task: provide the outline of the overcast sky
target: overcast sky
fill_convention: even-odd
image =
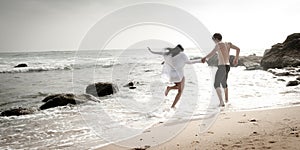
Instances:
[[[132,1],[118,0],[0,0],[0,51],[35,51],[58,50],[74,50],[78,49],[80,42],[88,31],[94,25],[103,17],[114,10],[122,7],[141,2],[160,2],[181,8],[198,18],[208,29],[211,33],[220,32],[224,35],[224,40],[235,43],[245,50],[258,49],[265,49],[269,48],[274,44],[285,40],[286,36],[292,33],[300,32],[300,0],[150,0],[146,1],[140,0]]]

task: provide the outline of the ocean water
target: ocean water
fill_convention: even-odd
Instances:
[[[32,108],[37,111],[30,115],[6,117],[0,117],[0,149],[85,149],[99,147],[108,143],[128,138],[143,132],[148,128],[163,122],[187,122],[192,119],[202,121],[209,116],[214,116],[221,111],[217,106],[218,102],[213,86],[213,79],[216,68],[201,64],[187,65],[185,69],[186,81],[184,92],[175,110],[169,109],[177,92],[171,91],[167,97],[164,96],[165,85],[171,85],[161,80],[160,76],[163,58],[159,56],[151,54],[145,50],[104,50],[100,51],[62,51],[19,53],[0,53],[0,111],[18,107]],[[229,104],[224,111],[244,111],[256,109],[265,109],[291,106],[300,103],[300,86],[286,87],[285,83],[276,79],[292,80],[296,77],[275,77],[270,73],[262,70],[246,71],[244,67],[232,67],[228,78],[229,90]],[[118,85],[119,90],[116,94],[99,98],[93,97],[99,101],[88,101],[84,104],[59,107],[46,110],[38,111],[38,107],[44,104],[40,101],[49,94],[66,93],[85,94],[85,88],[90,84],[97,82],[112,82]],[[192,58],[202,56],[201,52],[194,50],[188,50],[187,55]],[[129,89],[123,86],[131,81],[137,82],[136,89]],[[30,67],[22,68],[13,68],[20,63],[26,63]]]

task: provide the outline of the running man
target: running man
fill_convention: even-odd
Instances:
[[[222,96],[222,92],[220,86],[221,84],[223,88],[225,95],[225,101],[227,104],[228,100],[228,87],[227,82],[228,74],[230,70],[230,64],[229,60],[230,54],[229,56],[230,50],[231,49],[235,49],[236,51],[236,55],[233,62],[234,65],[237,65],[238,63],[239,56],[240,50],[237,46],[234,45],[230,42],[222,42],[222,35],[219,33],[215,33],[212,38],[212,39],[215,43],[216,44],[214,49],[206,56],[201,60],[204,64],[206,60],[212,57],[216,53],[218,53],[218,69],[215,76],[214,89],[215,87],[220,102],[219,106],[222,107],[226,106],[225,105]]]

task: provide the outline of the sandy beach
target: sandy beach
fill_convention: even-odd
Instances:
[[[148,145],[144,143],[142,138],[152,138],[153,142],[160,140],[155,137],[146,137],[152,129],[142,134],[139,139],[133,138],[125,142],[136,143],[137,147],[122,147],[117,144],[113,144],[100,148],[100,150],[133,149],[143,149],[152,150],[162,149],[166,150],[171,149],[189,149],[193,150],[198,149],[272,149],[300,149],[298,144],[300,143],[299,133],[300,127],[300,118],[299,114],[300,110],[300,106],[295,106],[291,107],[263,110],[232,112],[223,111],[218,115],[216,120],[209,130],[204,133],[199,134],[199,121],[191,121],[182,132],[177,135],[177,136],[162,144],[152,147]],[[164,131],[160,132],[164,134]]]

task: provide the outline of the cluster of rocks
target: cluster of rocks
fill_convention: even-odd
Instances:
[[[295,76],[295,80],[289,81],[287,82],[286,86],[296,86],[300,84],[300,66],[296,67],[286,67],[279,69],[278,68],[272,69],[268,69],[267,71],[275,75],[276,76]],[[278,81],[286,81],[283,79],[278,79]]]
[[[84,103],[88,101],[93,101],[98,102],[98,99],[94,98],[96,97],[102,97],[108,95],[114,94],[118,91],[118,87],[115,84],[111,83],[107,83],[99,82],[97,83],[88,85],[86,89],[86,94],[77,95],[70,93],[53,94],[46,97],[41,101],[45,103],[38,108],[41,110],[43,110],[59,106],[65,106],[71,104],[71,105],[75,105]],[[30,108],[24,108],[20,107],[18,108],[14,108],[0,112],[0,116],[14,116],[25,115],[34,113],[34,110]]]
[[[295,67],[300,66],[300,33],[296,33],[289,35],[286,40],[282,43],[280,43],[273,45],[271,49],[266,50],[263,57],[261,61],[261,66],[262,66],[264,70],[266,70],[270,68],[276,68],[291,67]]]
[[[261,56],[252,55],[246,56],[242,56],[239,58],[239,62],[237,66],[245,66],[247,71],[248,70],[253,70],[260,69],[267,70],[271,68],[295,67],[300,66],[300,33],[296,33],[289,35],[286,40],[282,43],[278,43],[274,45],[269,49],[265,50],[264,54],[261,58]],[[211,66],[217,66],[218,64],[217,54],[210,59],[208,61],[208,65]],[[230,62],[231,66],[234,66],[232,62],[233,62],[235,56],[231,55],[230,58]]]
[[[296,86],[300,84],[300,33],[295,33],[290,35],[289,35],[283,43],[278,43],[272,46],[272,48],[266,50],[262,59],[261,60],[261,65],[263,69],[268,71],[276,76],[296,76],[295,80],[289,81],[287,82],[286,86]],[[283,79],[279,79],[277,80],[284,81]]]

